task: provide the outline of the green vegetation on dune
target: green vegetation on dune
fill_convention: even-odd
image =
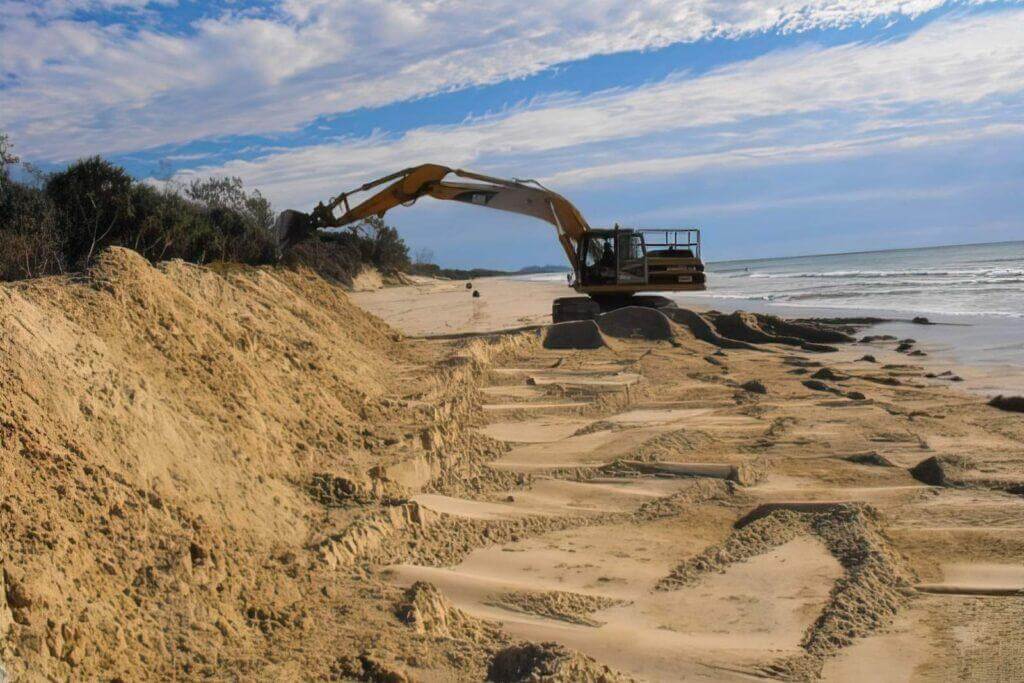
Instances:
[[[129,247],[153,262],[177,258],[194,263],[229,262],[257,265],[279,262],[278,241],[273,226],[275,214],[269,201],[257,190],[247,191],[238,177],[197,179],[188,184],[169,182],[158,186],[135,180],[123,169],[97,156],[74,162],[62,171],[47,174],[23,163],[25,181],[12,179],[12,170],[20,164],[4,134],[0,133],[0,280],[17,280],[86,269],[106,246]],[[378,219],[370,219],[345,231],[309,240],[283,258],[285,265],[306,266],[343,283],[349,284],[365,263],[385,272],[410,268],[408,249],[395,230]]]

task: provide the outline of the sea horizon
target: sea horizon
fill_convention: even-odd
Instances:
[[[707,260],[705,265],[717,265],[727,263],[739,263],[751,261],[774,260],[785,260],[809,258],[879,254],[908,251],[934,250],[967,247],[980,247],[1006,245],[1024,244],[1024,239],[1019,240],[1002,240],[990,242],[970,242],[910,247],[896,247],[881,249],[862,250],[835,252],[826,252],[781,256],[749,257],[714,260]]]

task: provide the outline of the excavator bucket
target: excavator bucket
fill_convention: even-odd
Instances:
[[[312,217],[308,214],[293,210],[284,210],[279,215],[275,224],[275,228],[281,252],[283,253],[315,233]]]

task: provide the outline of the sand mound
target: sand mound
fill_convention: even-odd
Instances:
[[[821,344],[849,343],[855,341],[855,337],[823,324],[807,321],[788,320],[775,316],[763,314],[755,314],[761,328],[771,333],[779,336],[796,338],[810,343]]]
[[[611,683],[626,680],[607,667],[599,664],[591,658],[571,651],[556,643],[526,643],[507,648],[495,656],[488,671],[488,680],[497,683],[564,683],[583,681],[594,683]]]
[[[582,320],[554,324],[547,328],[543,342],[544,348],[553,349],[595,349],[604,347],[608,345],[598,325],[592,320]]]
[[[611,337],[669,341],[675,339],[676,333],[671,322],[662,311],[652,308],[637,306],[627,306],[603,314],[597,317],[595,321],[601,332]]]
[[[384,280],[379,271],[371,267],[363,266],[357,275],[352,280],[351,290],[357,292],[373,291],[383,288],[385,284]]]
[[[604,624],[590,616],[593,612],[623,604],[625,601],[598,596],[562,591],[533,592],[529,591],[517,591],[499,595],[488,601],[488,604],[514,611],[546,617],[580,625],[595,627]]]
[[[688,328],[695,338],[722,348],[758,350],[756,346],[743,341],[727,338],[718,333],[709,320],[700,314],[687,309],[670,307],[661,309],[662,313],[673,321]]]
[[[430,525],[430,516],[413,504],[401,505],[406,489],[450,477],[472,483],[474,469],[502,449],[468,429],[478,410],[472,391],[481,361],[532,342],[511,338],[493,350],[470,344],[461,365],[425,367],[416,344],[398,344],[394,331],[350,303],[343,289],[306,272],[238,267],[203,268],[175,261],[154,267],[132,251],[111,248],[87,274],[0,285],[0,481],[0,568],[7,598],[0,612],[0,654],[9,675],[59,679],[207,677],[231,671],[243,679],[270,670],[281,649],[302,642],[291,662],[311,678],[328,677],[346,643],[403,626],[362,593],[324,590],[318,582],[343,580],[321,556],[348,568],[356,557],[387,544],[394,527]],[[343,607],[361,616],[314,630],[314,622],[333,619]],[[385,658],[357,662],[363,672],[383,671]]]
[[[718,314],[711,317],[714,326],[721,335],[729,338],[754,344],[780,344],[800,347],[806,350],[821,352],[836,351],[834,347],[811,341],[808,337],[816,339],[828,336],[826,330],[804,324],[786,322],[772,316],[762,316],[742,311],[736,311],[730,314]],[[842,334],[842,341],[853,341],[852,337]],[[784,330],[788,333],[779,334]]]
[[[1001,454],[997,456],[971,456],[939,455],[924,459],[910,470],[910,474],[919,481],[928,485],[959,488],[977,488],[997,490],[1017,494],[1024,493],[1024,474],[1011,454]]]
[[[454,607],[434,585],[424,582],[416,582],[405,593],[402,600],[396,608],[396,616],[420,634],[444,637],[466,637],[468,631],[488,630],[483,622],[468,616],[460,610]]]

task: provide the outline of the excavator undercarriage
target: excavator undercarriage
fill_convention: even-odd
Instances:
[[[381,217],[394,206],[413,204],[421,195],[527,215],[552,224],[571,267],[570,287],[587,296],[558,298],[553,305],[552,315],[554,322],[592,318],[603,312],[627,305],[638,305],[660,308],[675,304],[665,297],[644,295],[648,292],[700,291],[705,289],[704,267],[700,254],[700,232],[696,229],[591,228],[576,207],[562,196],[531,180],[508,180],[432,164],[408,168],[370,182],[318,205],[311,214],[286,209],[279,217],[277,227],[283,249],[287,249],[319,231],[340,228],[374,216]],[[366,192],[388,184],[356,206],[350,206],[349,199],[352,194]],[[455,181],[446,179],[450,174],[459,178]]]

